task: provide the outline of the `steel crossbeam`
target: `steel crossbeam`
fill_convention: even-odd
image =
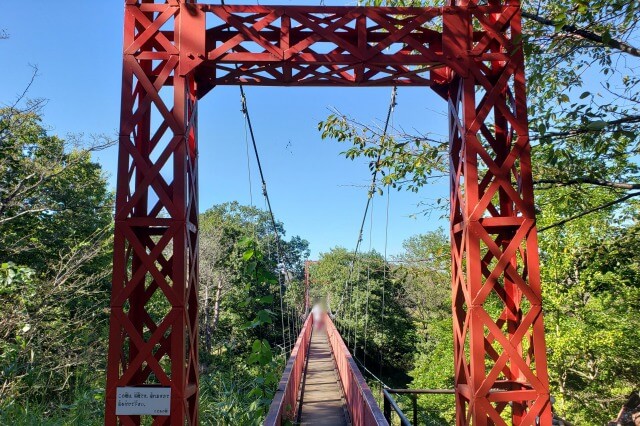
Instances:
[[[431,85],[430,70],[442,67],[441,37],[439,32],[429,27],[436,27],[440,10],[435,8],[304,7],[292,6],[201,6],[207,15],[207,23],[214,20],[214,25],[206,30],[206,46],[202,69],[198,74],[209,84],[201,88],[201,93],[216,85],[238,84],[271,85]]]
[[[198,424],[198,372],[197,284],[198,274],[197,101],[217,85],[366,86],[429,86],[448,102],[450,137],[452,277],[457,425],[551,424],[528,131],[520,9],[519,0],[459,1],[440,8],[208,5],[184,0],[125,0],[123,77],[116,210],[105,424],[141,424],[140,415],[116,415],[117,387],[157,385],[171,388],[171,414],[152,416],[154,424]]]

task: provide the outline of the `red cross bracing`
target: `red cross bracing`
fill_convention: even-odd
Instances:
[[[117,387],[152,385],[171,387],[170,416],[153,416],[154,424],[198,424],[198,297],[198,100],[219,85],[322,86],[429,86],[447,103],[449,119],[453,331],[457,425],[502,425],[509,421],[515,425],[551,424],[527,114],[520,0],[454,0],[446,7],[350,7],[319,6],[211,5],[181,0],[125,0],[123,73],[110,325],[106,399],[106,424],[139,424],[140,416],[116,415]]]

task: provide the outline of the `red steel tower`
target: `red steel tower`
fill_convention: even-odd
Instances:
[[[184,0],[125,0],[123,75],[108,366],[105,424],[140,424],[141,415],[118,412],[118,388],[154,386],[170,389],[170,413],[153,414],[154,424],[198,424],[197,284],[198,273],[197,101],[217,85],[355,86],[429,86],[446,100],[449,114],[451,181],[451,226],[457,425],[501,425],[510,422],[518,425],[551,424],[528,131],[520,0],[455,1],[443,8],[207,5]]]

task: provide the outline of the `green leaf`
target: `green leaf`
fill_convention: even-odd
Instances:
[[[271,315],[266,311],[265,310],[261,310],[256,313],[256,318],[261,324],[271,323],[272,321]]]
[[[245,270],[245,274],[251,274],[255,271],[257,266],[257,262],[253,261],[249,261],[251,262],[247,262],[244,269]]]
[[[587,129],[591,130],[600,131],[607,127],[607,123],[606,121],[598,120],[599,121],[594,121],[589,123],[586,127]]]
[[[243,254],[243,260],[246,261],[247,261],[253,258],[255,254],[255,250],[253,249],[254,248],[246,250]]]
[[[546,130],[546,127],[544,123],[540,123],[538,127],[538,132],[539,132],[541,136],[545,134]]]
[[[273,301],[273,295],[268,295],[266,296],[261,297],[257,299],[255,300],[262,303],[271,304]]]

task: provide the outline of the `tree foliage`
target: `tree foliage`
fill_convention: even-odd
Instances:
[[[327,300],[330,310],[335,316],[335,321],[345,342],[359,361],[372,371],[384,370],[384,375],[394,382],[403,384],[407,382],[405,365],[410,364],[415,344],[415,327],[411,320],[407,307],[409,303],[402,279],[393,275],[390,266],[381,255],[375,252],[359,253],[356,259],[344,248],[337,247],[326,253],[322,253],[317,263],[311,267],[311,293],[313,298]]]
[[[640,80],[637,72],[640,67],[640,50],[630,42],[638,37],[637,1],[615,0],[573,0],[564,2],[540,1],[523,2],[524,37],[523,41],[527,67],[529,115],[534,164],[534,180],[539,189],[557,186],[569,186],[576,189],[568,195],[579,197],[581,187],[604,186],[619,194],[616,204],[640,195],[640,178],[637,156],[640,152]],[[396,129],[383,139],[381,131],[372,126],[357,122],[346,114],[334,112],[318,126],[323,137],[352,145],[342,153],[349,159],[368,158],[372,169],[377,168],[385,174],[379,183],[380,190],[387,185],[416,192],[425,184],[442,182],[438,179],[448,168],[447,141],[429,134],[429,129],[419,129],[412,135]],[[402,1],[386,2],[391,5],[406,6],[410,5],[441,6],[443,1]]]
[[[301,288],[298,280],[303,270],[303,261],[308,255],[308,241],[296,236],[284,241],[286,233],[282,223],[277,223],[280,241],[276,241],[268,212],[234,202],[212,206],[200,216],[200,263],[201,267],[200,286],[201,309],[200,328],[203,344],[200,349],[200,360],[203,371],[202,417],[206,424],[260,424],[268,408],[284,366],[284,349],[290,349],[297,336],[296,321],[290,303],[300,298],[293,293]],[[278,244],[282,249],[288,273],[284,274],[277,255]],[[284,301],[280,305],[281,294]]]
[[[41,406],[50,412],[66,411],[79,420],[92,409],[99,413],[106,343],[109,291],[112,197],[100,166],[91,160],[89,144],[82,146],[52,135],[44,128],[37,108],[20,109],[12,107],[0,110],[0,307],[0,422],[5,422],[4,412],[18,412],[30,404],[35,407]],[[84,397],[86,410],[79,410],[70,402]]]
[[[632,207],[627,218],[613,213],[611,208],[572,221],[563,226],[550,229],[541,234],[540,243],[547,342],[549,349],[549,365],[556,411],[562,416],[579,424],[602,424],[614,417],[629,394],[640,381],[640,364],[637,357],[628,355],[635,352],[640,338],[640,323],[637,310],[640,305],[640,264],[638,254],[640,235],[637,219],[638,209]],[[581,208],[559,194],[551,198],[552,193],[546,192],[539,197],[545,207],[539,220],[542,226]],[[600,188],[588,191],[588,203],[601,204],[616,197],[608,191]],[[565,187],[556,191],[570,191]]]
[[[412,379],[409,387],[421,389],[450,389],[454,386],[453,351],[453,331],[451,315],[450,276],[450,248],[447,236],[441,229],[430,233],[416,235],[403,242],[403,251],[397,260],[401,261],[395,273],[406,275],[405,285],[413,303],[411,307],[413,320],[418,324],[419,336],[412,367],[409,373]],[[430,425],[446,425],[454,423],[456,414],[452,395],[425,395],[418,398],[420,423]]]
[[[79,243],[110,223],[113,198],[107,187],[100,165],[91,161],[91,152],[97,148],[93,143],[83,145],[82,141],[75,139],[70,142],[48,133],[37,111],[20,112],[12,108],[0,109],[0,231],[0,258],[9,258],[19,264],[28,264],[40,271],[45,270],[49,260],[57,258],[66,251],[70,242]]]

